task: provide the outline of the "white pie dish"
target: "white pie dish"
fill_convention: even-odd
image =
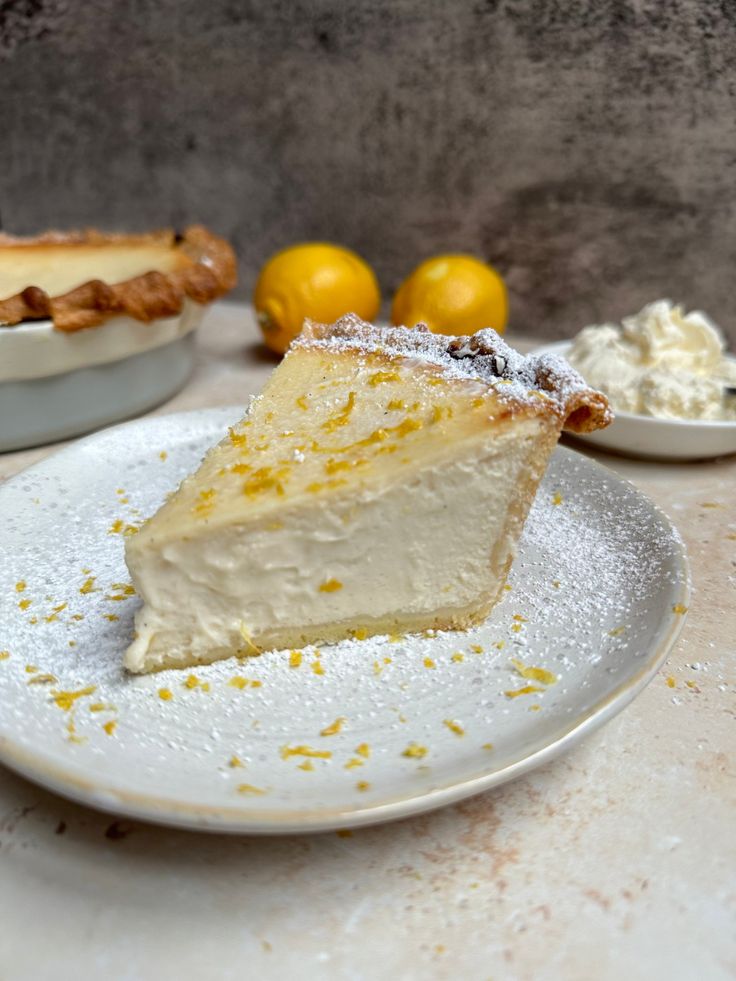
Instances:
[[[50,320],[28,322],[0,329],[0,453],[65,439],[146,411],[173,395],[186,382],[194,365],[194,332],[203,318],[204,307],[186,299],[180,315],[145,323],[126,316],[118,316],[96,327],[71,333],[55,330]]]
[[[0,618],[7,657],[0,661],[0,761],[51,789],[103,810],[194,829],[243,833],[288,833],[365,825],[425,811],[493,787],[552,758],[622,709],[653,678],[679,633],[688,601],[688,573],[682,542],[664,515],[635,488],[590,460],[562,447],[556,452],[533,507],[509,581],[510,591],[485,624],[469,632],[343,642],[321,650],[322,674],[310,667],[316,655],[307,652],[300,667],[290,667],[288,651],[133,678],[120,667],[138,600],[120,588],[127,580],[120,527],[151,513],[243,411],[220,409],[136,421],[81,440],[0,487],[0,508],[7,517],[0,529]],[[506,695],[526,686],[510,659],[554,671],[558,683],[535,692]],[[284,747],[312,747],[332,757],[283,756]],[[81,693],[66,710],[54,699],[54,691]],[[326,737],[320,731],[344,716],[344,729]],[[404,755],[412,744],[428,748],[423,758]],[[232,684],[234,677],[260,681],[260,686]]]
[[[618,411],[614,409],[615,415],[613,423],[606,428],[590,434],[578,435],[573,437],[600,448],[636,458],[677,461],[708,459],[736,452],[736,421],[670,420]],[[533,349],[535,354],[555,354],[566,357],[572,345],[571,341],[562,341]]]

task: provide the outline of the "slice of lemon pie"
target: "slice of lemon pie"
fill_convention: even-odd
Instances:
[[[128,670],[140,672],[207,662],[232,655],[380,633],[467,627],[485,618],[500,595],[528,509],[563,426],[579,433],[604,426],[611,420],[607,402],[561,360],[550,356],[523,358],[489,329],[461,339],[432,334],[420,325],[414,329],[373,327],[350,314],[331,326],[308,323],[243,420],[207,456],[199,469],[126,544],[126,560],[143,605],[136,616],[136,635],[124,659]]]

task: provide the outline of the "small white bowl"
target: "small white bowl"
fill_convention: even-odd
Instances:
[[[614,410],[615,416],[613,423],[605,429],[593,433],[574,437],[600,448],[633,457],[675,461],[707,459],[736,452],[736,421],[668,420]],[[572,345],[570,341],[563,341],[536,348],[532,354],[555,354],[565,357]]]

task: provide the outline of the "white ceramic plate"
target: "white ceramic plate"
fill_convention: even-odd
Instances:
[[[574,437],[604,449],[634,457],[661,460],[688,460],[707,459],[736,452],[736,421],[665,420],[647,416],[616,411],[613,423],[605,429],[588,434]],[[566,357],[571,345],[568,340],[534,349],[533,354],[551,353]]]
[[[127,594],[121,529],[150,513],[241,413],[222,409],[136,421],[81,440],[10,481],[0,489],[0,649],[10,654],[0,661],[0,760],[28,777],[63,794],[103,810],[195,829],[258,833],[313,831],[363,825],[424,811],[487,789],[548,760],[623,708],[652,677],[678,635],[689,596],[683,544],[665,517],[637,490],[597,464],[566,449],[557,449],[529,518],[505,598],[485,624],[472,632],[349,641],[316,652],[307,648],[298,667],[290,666],[289,651],[223,662],[193,671],[170,671],[147,677],[126,677],[120,666],[138,599]],[[519,676],[518,665],[552,672],[555,684]],[[336,735],[320,734],[339,719],[345,719]]]

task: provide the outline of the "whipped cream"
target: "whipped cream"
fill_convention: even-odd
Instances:
[[[638,313],[623,319],[620,325],[608,324],[587,326],[577,335],[567,356],[570,363],[590,385],[603,391],[617,410],[669,419],[736,420],[736,396],[728,393],[728,386],[736,387],[736,359],[725,356],[725,344],[720,330],[702,312],[694,311],[686,314],[682,308],[663,298],[646,306]]]

